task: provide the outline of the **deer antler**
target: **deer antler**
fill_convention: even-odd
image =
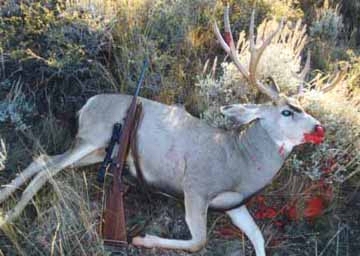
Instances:
[[[225,39],[223,38],[215,20],[214,25],[214,32],[222,47],[225,51],[230,57],[233,61],[236,67],[251,85],[257,87],[259,91],[267,95],[276,103],[279,99],[279,95],[277,91],[273,90],[269,87],[265,86],[263,83],[256,79],[256,69],[260,59],[264,51],[276,34],[282,29],[283,25],[283,19],[279,24],[278,28],[266,38],[260,46],[256,47],[254,32],[254,23],[255,11],[252,12],[250,26],[249,30],[250,42],[250,57],[249,70],[246,69],[240,62],[234,42],[230,27],[229,16],[229,5],[227,4],[224,8],[224,21]]]
[[[321,88],[320,91],[324,93],[326,93],[330,91],[336,87],[336,85],[337,85],[345,80],[349,66],[348,64],[347,64],[342,67],[340,67],[338,71],[335,72],[332,79],[329,79],[330,75],[323,75],[319,74],[311,81],[310,82],[311,84],[315,84],[315,87],[320,88]],[[323,81],[328,80],[325,82]]]
[[[338,71],[336,73],[334,77],[330,82],[328,81],[324,87],[320,90],[324,93],[326,93],[333,89],[338,84],[344,80],[347,74],[348,65],[346,68],[341,69]]]
[[[298,94],[302,94],[304,90],[304,87],[306,76],[310,70],[310,67],[311,53],[309,49],[307,53],[307,58],[304,66],[302,70],[298,76],[300,82],[299,83],[298,90]]]

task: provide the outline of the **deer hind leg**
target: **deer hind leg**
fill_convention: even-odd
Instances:
[[[137,246],[143,246],[149,248],[158,247],[172,249],[176,249],[185,250],[193,252],[197,251],[204,247],[206,240],[206,233],[207,211],[208,206],[203,199],[197,196],[193,195],[189,195],[185,193],[185,209],[186,215],[185,219],[191,234],[192,238],[188,240],[167,239],[156,236],[146,234],[145,237],[137,237],[133,238],[132,243]]]
[[[62,154],[50,156],[43,154],[38,157],[23,171],[14,179],[8,184],[3,186],[3,189],[0,190],[0,204],[6,200],[10,196],[18,189],[28,180],[36,174],[46,169],[50,169],[52,165],[56,165],[60,160],[66,157],[73,152],[70,150]],[[78,167],[85,166],[97,163],[102,161],[105,155],[105,151],[101,148],[102,149],[95,150],[91,153],[78,161],[72,164],[72,167]]]
[[[64,154],[52,156],[50,157],[44,154],[42,155],[41,155],[30,164],[25,170],[18,174],[19,175],[8,184],[3,186],[3,189],[0,190],[0,204],[4,201],[29,179],[42,170],[50,163],[48,162],[55,162],[60,159],[63,155]]]
[[[89,154],[73,164],[72,165],[73,168],[81,167],[90,165],[102,162],[104,159],[106,154],[104,146],[95,150]]]
[[[35,177],[30,183],[22,194],[20,201],[16,205],[13,209],[6,213],[3,220],[2,219],[0,223],[0,227],[4,224],[11,221],[19,216],[19,215],[28,203],[33,197],[50,178],[56,174],[61,170],[77,162],[93,152],[100,147],[83,143],[78,143],[77,145],[68,151],[61,155],[59,155],[54,158],[49,157],[49,159],[54,161],[47,161],[47,165],[45,165],[43,170],[38,172],[38,173]]]
[[[243,231],[248,238],[249,238],[255,249],[256,255],[257,256],[266,256],[265,252],[264,239],[260,230],[254,221],[247,209],[246,206],[241,206],[241,207],[230,210],[226,212],[232,220],[233,224]]]

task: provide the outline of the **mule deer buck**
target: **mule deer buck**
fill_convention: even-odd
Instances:
[[[256,78],[256,68],[264,50],[270,43],[272,39],[282,28],[282,24],[259,46],[255,46],[254,31],[254,12],[252,15],[250,27],[250,43],[251,59],[247,69],[239,61],[230,29],[227,7],[224,15],[226,35],[231,39],[228,45],[222,37],[216,24],[214,26],[216,35],[223,49],[227,52],[242,75],[262,93],[268,96],[272,101],[267,104],[238,104],[223,106],[220,111],[238,125],[252,123],[244,132],[238,133],[215,128],[192,116],[180,107],[166,105],[146,99],[140,98],[143,105],[143,119],[139,125],[137,137],[139,161],[146,182],[160,189],[168,189],[184,197],[185,211],[185,219],[191,234],[191,239],[185,240],[167,239],[151,235],[133,238],[133,244],[150,248],[157,247],[186,250],[193,252],[200,250],[206,244],[206,234],[207,212],[209,208],[223,210],[231,219],[234,225],[243,231],[252,243],[258,256],[265,255],[264,237],[243,202],[265,186],[269,184],[295,146],[305,143],[321,143],[324,138],[324,129],[317,120],[305,112],[296,100],[281,94],[276,86],[267,86]],[[97,163],[102,161],[105,155],[105,149],[110,138],[113,125],[123,119],[131,100],[131,96],[115,94],[103,94],[91,97],[79,112],[79,127],[74,146],[63,154],[52,156],[41,156],[27,167],[18,177],[0,191],[0,203],[6,199],[27,180],[35,176],[23,192],[19,202],[14,208],[5,214],[1,225],[14,220],[21,212],[37,191],[54,175],[66,167],[78,167]],[[128,161],[132,175],[136,176],[133,159],[129,153]]]

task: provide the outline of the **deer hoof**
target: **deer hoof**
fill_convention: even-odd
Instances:
[[[148,248],[151,248],[156,246],[156,242],[157,238],[156,236],[148,235],[147,234],[143,237],[139,236],[133,238],[132,240],[132,244],[136,246],[140,246]]]

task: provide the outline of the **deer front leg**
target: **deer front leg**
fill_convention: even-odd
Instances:
[[[226,212],[232,220],[233,224],[243,231],[250,240],[254,247],[255,248],[256,256],[266,256],[265,252],[264,239],[261,232],[259,228],[254,221],[252,217],[245,206],[241,206],[241,207],[230,210]]]
[[[207,211],[208,206],[204,199],[198,196],[193,194],[189,194],[185,193],[185,212],[186,214],[185,219],[191,234],[192,238],[189,240],[185,240],[167,239],[156,236],[150,235],[145,235],[145,237],[137,237],[133,238],[132,243],[137,246],[143,246],[149,248],[158,247],[172,249],[177,249],[189,251],[194,252],[198,251],[203,248],[206,242],[206,233]]]

